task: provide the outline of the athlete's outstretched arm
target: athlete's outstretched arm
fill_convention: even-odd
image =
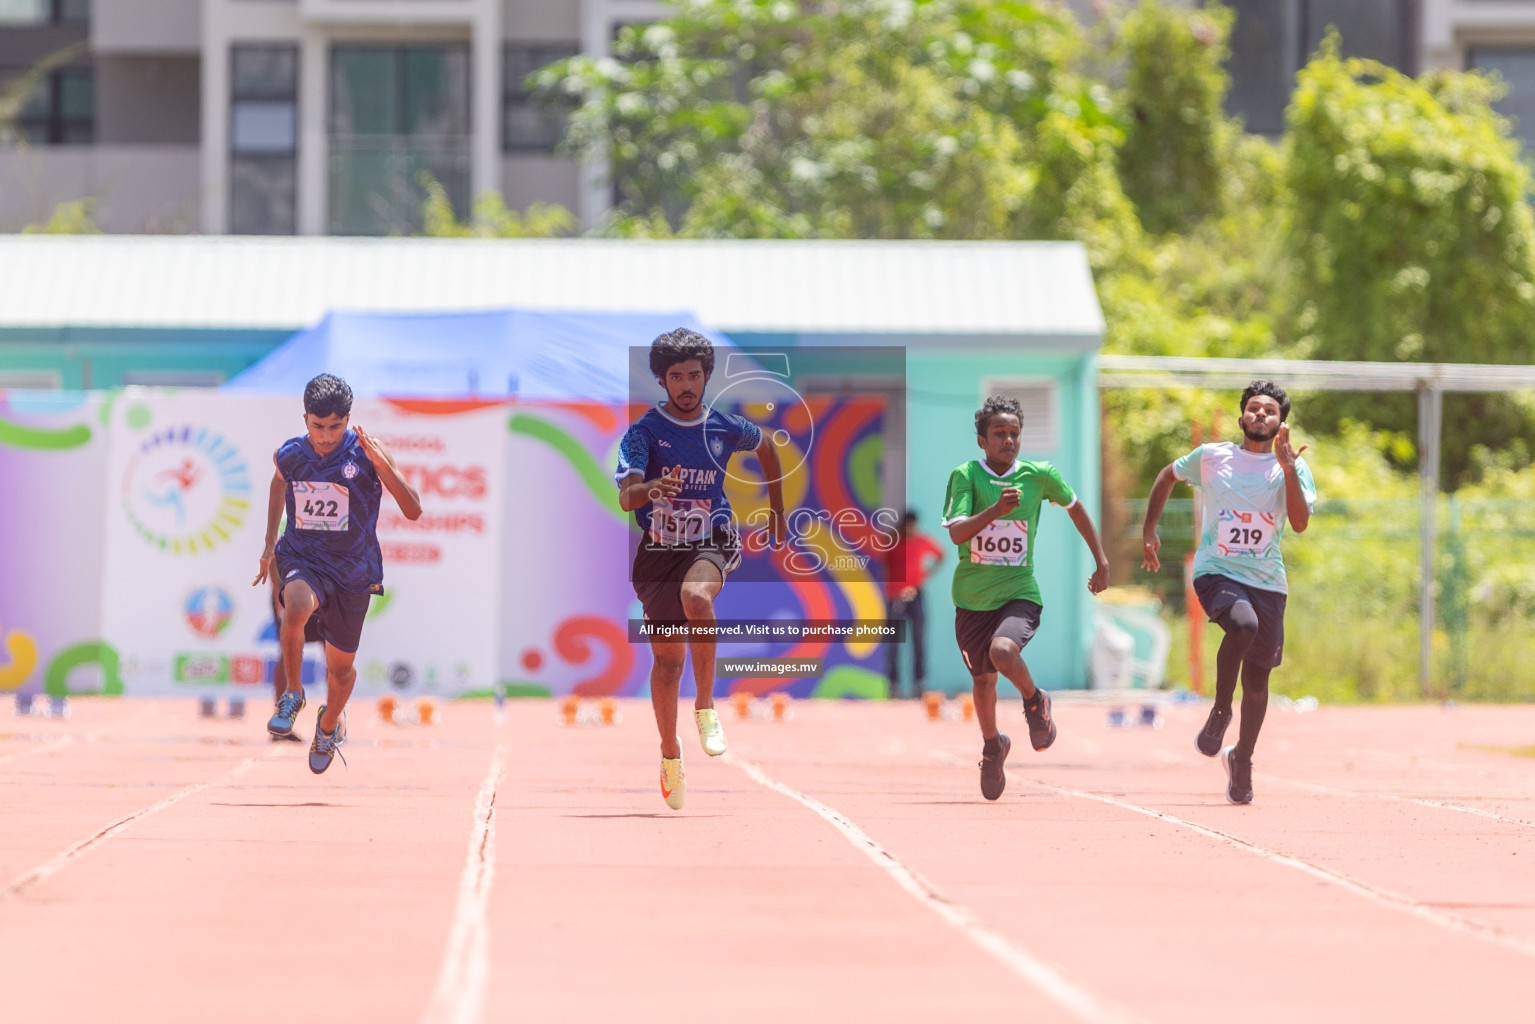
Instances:
[[[367,433],[363,428],[353,425],[364,453],[373,464],[381,482],[394,498],[406,518],[413,521],[419,519],[423,511],[418,492],[401,476],[386,446],[381,441]]]
[[[1015,487],[1005,487],[994,504],[970,516],[955,520],[948,525],[947,529],[952,542],[957,545],[963,544],[977,535],[988,525],[1000,516],[1009,513],[1018,506],[1021,498],[1021,491]]]
[[[1157,525],[1167,500],[1178,480],[1172,464],[1168,464],[1158,474],[1149,497],[1143,527],[1143,560],[1140,566],[1147,571],[1156,572],[1161,568],[1158,553],[1160,546],[1160,539],[1157,533]]]
[[[256,586],[266,581],[276,571],[273,567],[278,526],[285,510],[286,482],[280,470],[274,468],[274,473],[269,490],[269,503],[267,528],[264,548],[260,560],[259,573],[252,585]],[[272,458],[276,466],[276,452]]]
[[[1290,525],[1296,533],[1304,532],[1309,525],[1310,511],[1296,468],[1296,460],[1310,445],[1303,445],[1298,449],[1293,449],[1290,444],[1288,424],[1282,423],[1278,429],[1274,446],[1274,452],[1284,472],[1287,514]]]
[[[1096,569],[1088,580],[1088,588],[1092,594],[1099,594],[1108,586],[1109,574],[1109,564],[1098,534],[1090,517],[1080,501],[1076,501],[1067,510],[1076,528],[1096,560]]]
[[[648,481],[638,472],[632,472],[619,481],[619,507],[626,512],[632,512],[646,504],[658,499],[670,499],[681,490],[680,479],[681,466],[677,466],[660,477]]]
[[[769,522],[770,534],[775,545],[783,545],[786,535],[785,511],[782,490],[782,469],[776,446],[765,430],[755,451],[765,480],[768,493],[770,514]]]

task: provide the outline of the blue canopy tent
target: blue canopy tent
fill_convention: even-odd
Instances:
[[[719,345],[728,344],[722,335],[701,325],[690,313],[569,313],[498,310],[481,312],[424,314],[332,312],[314,327],[298,333],[224,385],[235,390],[294,393],[319,373],[329,372],[345,378],[357,394],[403,397],[461,397],[590,400],[620,403],[630,400],[630,361],[658,335],[679,327],[695,329]],[[642,361],[634,369],[647,374]]]

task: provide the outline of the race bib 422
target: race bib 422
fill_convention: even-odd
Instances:
[[[349,526],[349,490],[343,485],[326,482],[293,481],[292,485],[294,504],[294,527],[299,530],[332,531],[346,531]]]

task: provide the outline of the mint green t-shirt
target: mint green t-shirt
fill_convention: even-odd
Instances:
[[[954,469],[949,480],[942,522],[945,527],[994,505],[1004,488],[1014,487],[1020,490],[1020,503],[1014,510],[989,524],[971,540],[959,545],[959,563],[953,576],[953,600],[958,608],[981,611],[997,610],[1011,600],[1024,599],[1043,604],[1034,573],[1034,554],[1042,503],[1046,500],[1067,508],[1077,501],[1074,493],[1051,463],[1017,461],[1005,475],[995,474],[983,460],[973,460]]]
[[[1175,476],[1201,489],[1203,525],[1193,564],[1193,575],[1219,574],[1260,589],[1287,593],[1287,580],[1280,544],[1288,517],[1284,471],[1273,453],[1253,453],[1232,442],[1204,444],[1174,462]],[[1296,471],[1308,509],[1313,508],[1317,497],[1313,475],[1303,459],[1296,458]]]

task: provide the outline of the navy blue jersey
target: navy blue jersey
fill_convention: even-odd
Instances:
[[[306,435],[286,441],[276,452],[277,468],[287,482],[286,503],[287,526],[275,549],[279,557],[298,559],[330,577],[341,590],[382,592],[382,559],[376,529],[383,488],[373,464],[365,454],[355,432],[348,429],[339,448],[323,458],[316,453]]]
[[[693,421],[678,420],[660,407],[650,409],[631,425],[619,445],[617,481],[639,472],[644,480],[656,479],[681,466],[680,491],[670,502],[648,502],[639,506],[633,514],[652,544],[670,546],[703,542],[718,528],[734,530],[733,516],[724,489],[726,466],[733,453],[755,450],[761,443],[761,429],[744,418],[711,410]]]

